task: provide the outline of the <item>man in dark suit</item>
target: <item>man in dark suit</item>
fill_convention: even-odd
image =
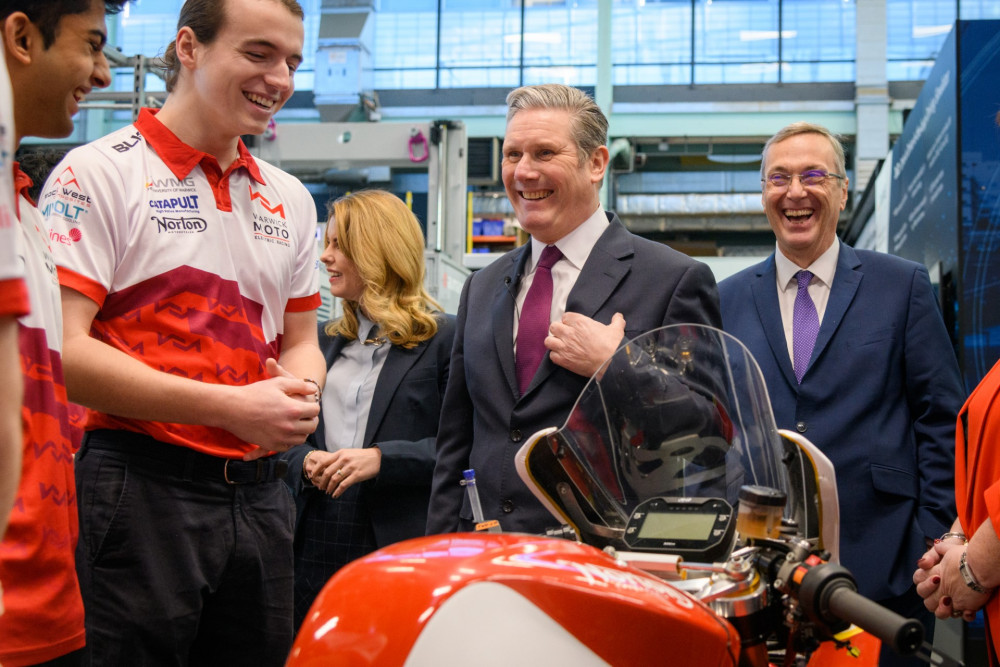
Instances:
[[[607,120],[592,99],[572,87],[551,84],[518,88],[509,94],[506,134],[503,147],[502,178],[520,224],[533,239],[469,277],[461,296],[449,379],[437,441],[437,455],[428,520],[429,534],[473,528],[472,508],[460,483],[463,469],[474,468],[485,519],[498,519],[504,531],[541,532],[557,523],[516,475],[513,456],[526,439],[542,427],[561,426],[588,379],[625,339],[667,324],[693,322],[721,326],[715,282],[709,267],[663,245],[631,235],[614,214],[605,214],[597,194],[608,165]],[[544,285],[551,304],[538,309],[534,284]],[[533,312],[540,313],[541,325],[527,316]],[[539,332],[534,340],[526,332]]]
[[[798,122],[781,130],[765,144],[762,164],[763,206],[778,242],[772,257],[721,282],[720,295],[725,330],[739,338],[759,362],[767,384],[778,427],[802,432],[830,458],[836,468],[840,505],[842,562],[855,575],[861,593],[901,613],[929,621],[910,580],[916,562],[933,539],[948,531],[955,514],[953,480],[955,419],[964,397],[957,362],[924,266],[882,253],[854,249],[838,241],[835,228],[849,192],[843,148],[837,138],[821,126]],[[885,653],[881,664],[897,664]]]

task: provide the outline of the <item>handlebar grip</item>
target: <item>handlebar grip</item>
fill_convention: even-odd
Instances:
[[[899,655],[913,655],[921,646],[924,639],[924,628],[918,621],[904,617],[859,594],[847,582],[836,582],[827,593],[827,607],[832,614],[841,619],[852,623],[862,628],[888,645]]]
[[[912,655],[921,647],[924,639],[924,628],[918,621],[906,618],[859,594],[850,572],[842,566],[829,563],[821,563],[807,570],[801,579],[797,597],[810,615],[828,624],[839,622],[853,623],[878,638],[900,655]]]

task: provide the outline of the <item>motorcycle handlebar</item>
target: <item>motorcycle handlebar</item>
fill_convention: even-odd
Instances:
[[[905,618],[859,594],[846,584],[834,585],[827,597],[827,602],[830,612],[837,617],[855,624],[880,639],[900,655],[912,655],[922,646],[924,635],[923,626],[916,620]]]
[[[924,637],[924,628],[919,622],[902,616],[857,593],[853,578],[847,569],[831,563],[821,563],[810,568],[805,572],[798,589],[798,598],[809,614],[829,625],[840,621],[854,624],[880,639],[900,655],[912,655],[921,647]]]

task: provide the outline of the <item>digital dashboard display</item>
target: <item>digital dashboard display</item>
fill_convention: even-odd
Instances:
[[[716,514],[672,513],[655,513],[651,512],[645,517],[637,536],[641,539],[689,540],[707,540],[716,522]]]

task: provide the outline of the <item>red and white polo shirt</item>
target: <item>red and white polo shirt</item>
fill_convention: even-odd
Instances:
[[[279,356],[284,313],[316,309],[320,303],[315,240],[317,213],[312,197],[297,179],[252,156],[240,142],[238,159],[223,172],[215,159],[183,143],[155,118],[154,112],[144,109],[136,123],[70,152],[51,174],[38,203],[47,220],[61,284],[85,295],[101,305],[91,335],[161,371],[209,383],[240,385],[266,379],[264,360]],[[223,429],[129,419],[90,411],[87,429],[108,428],[142,431],[156,438],[219,456],[237,457],[252,447]]]

